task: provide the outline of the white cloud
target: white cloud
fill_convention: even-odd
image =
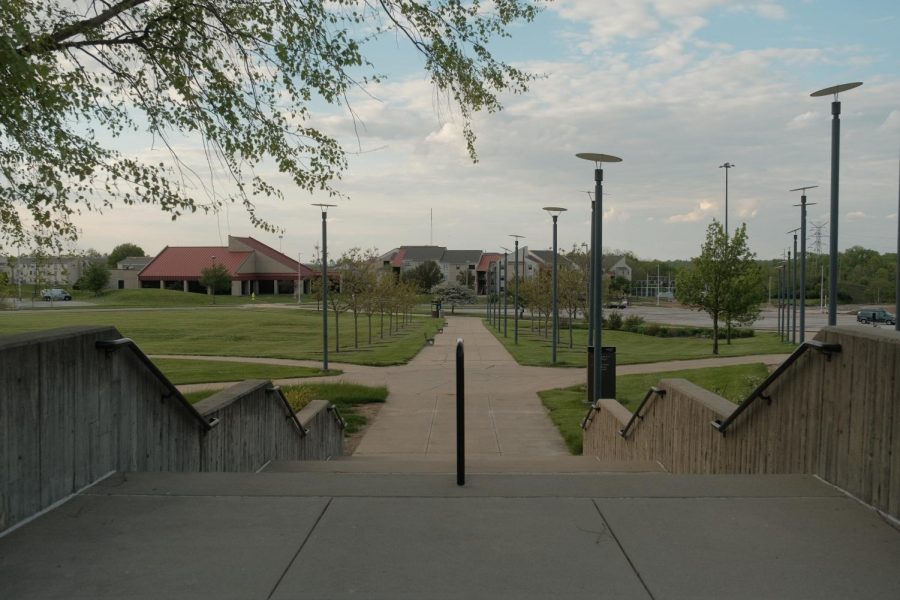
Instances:
[[[868,215],[864,212],[860,211],[847,212],[846,217],[847,219],[853,221],[867,218]]]
[[[885,131],[893,131],[900,130],[900,110],[893,109],[884,120],[879,127],[880,130]]]
[[[812,123],[821,119],[821,115],[819,112],[811,111],[807,111],[793,117],[787,124],[786,127],[789,130],[794,130],[806,128]]]
[[[696,208],[686,213],[678,214],[668,217],[667,221],[671,223],[693,222],[708,219],[718,210],[718,205],[714,202],[707,200],[700,200],[697,205]]]

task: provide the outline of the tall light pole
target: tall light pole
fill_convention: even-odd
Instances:
[[[724,223],[726,238],[728,237],[728,180],[728,173],[731,168],[735,167],[735,165],[729,162],[727,162],[719,166],[719,168],[724,168],[726,176],[725,177],[725,216]]]
[[[595,200],[592,191],[586,191],[591,202],[591,235],[590,239],[592,244],[595,236]],[[594,323],[593,318],[588,315],[584,315],[588,318],[588,346],[590,346],[594,337]],[[590,304],[593,300],[593,283],[590,275],[588,278],[588,303]],[[595,400],[592,398],[588,398],[588,403],[591,403]]]
[[[518,344],[519,298],[519,270],[518,266],[519,248],[519,240],[525,236],[514,234],[510,234],[510,237],[513,237],[515,241],[514,247],[515,251],[514,266],[515,285],[514,312],[514,345]]]
[[[508,323],[507,319],[508,315],[508,299],[507,295],[508,289],[508,255],[510,251],[509,249],[501,246],[504,251],[503,282],[504,291],[502,303],[503,309],[503,333],[504,337],[507,337],[508,327]]]
[[[499,257],[495,264],[496,270],[495,276],[496,288],[496,301],[494,307],[495,319],[496,323],[496,327],[499,333],[500,325],[500,261]]]
[[[862,85],[862,82],[852,82],[822,89],[812,93],[811,97],[817,97],[833,95],[832,108],[831,173],[830,237],[829,242],[830,253],[828,325],[832,326],[836,325],[837,308],[838,253],[839,182],[840,150],[840,120],[841,104],[838,98],[839,93],[853,89]]]
[[[323,317],[323,370],[328,372],[328,292],[329,284],[327,270],[327,214],[328,208],[338,206],[334,204],[316,203],[311,204],[320,208],[322,217],[322,281]]]
[[[592,221],[593,225],[593,235],[591,245],[591,319],[594,324],[593,331],[593,339],[588,340],[589,348],[593,347],[593,366],[592,364],[594,398],[589,399],[592,403],[601,396],[602,376],[601,370],[602,340],[602,312],[601,261],[602,247],[603,175],[602,164],[622,162],[621,158],[611,155],[596,153],[578,153],[575,157],[593,162],[595,166],[594,173],[595,188],[594,193],[595,202]]]
[[[793,235],[793,260],[791,268],[791,288],[790,292],[791,296],[791,342],[797,344],[797,336],[797,285],[798,275],[797,271],[798,251],[797,241],[799,228],[786,232]]]
[[[783,284],[783,265],[779,265],[775,267],[778,275],[777,304],[777,329],[780,338],[783,342],[782,296]]]
[[[806,267],[806,235],[807,207],[817,203],[807,203],[806,190],[816,188],[819,186],[808,186],[789,190],[793,192],[801,190],[801,203],[797,206],[801,206],[801,246],[800,250],[801,254],[800,269],[800,332],[801,342],[805,341],[806,326],[805,321],[806,287],[806,280],[807,276]]]
[[[544,207],[543,210],[547,211],[552,217],[553,230],[552,237],[553,241],[552,270],[552,364],[556,364],[557,360],[558,336],[559,327],[558,326],[558,261],[557,224],[558,216],[568,209],[560,207]]]

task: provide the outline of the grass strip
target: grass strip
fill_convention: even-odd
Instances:
[[[113,325],[126,337],[133,339],[145,353],[217,356],[233,356],[322,360],[322,313],[281,307],[233,308],[216,308],[202,307],[193,309],[121,310],[71,309],[0,312],[0,335],[20,333],[69,326]],[[404,364],[414,357],[425,344],[426,337],[433,337],[443,320],[428,318],[416,318],[392,333],[386,317],[382,338],[379,317],[373,317],[371,342],[368,333],[368,319],[361,317],[358,324],[358,347],[355,347],[353,317],[347,313],[342,314],[337,325],[333,313],[329,313],[329,357],[331,361],[378,366]]]
[[[735,404],[739,403],[763,381],[768,374],[766,366],[760,362],[752,364],[618,376],[616,382],[617,400],[633,413],[649,388],[663,379],[679,378],[688,380],[727,399]],[[549,411],[550,417],[564,439],[571,453],[577,455],[582,454],[582,436],[581,423],[587,411],[586,390],[584,383],[571,387],[546,390],[537,393]]]
[[[699,338],[665,338],[621,331],[611,331],[603,330],[603,345],[616,347],[616,363],[622,365],[696,359],[713,357],[711,340]],[[531,366],[552,366],[552,341],[520,325],[518,346],[514,342],[512,324],[508,326],[506,338],[485,320],[485,325],[510,353],[519,364]],[[726,344],[724,340],[720,340],[718,357],[789,353],[794,346],[781,342],[776,333],[758,332],[752,337],[732,340],[732,344]],[[587,361],[587,330],[577,328],[573,333],[573,348],[569,347],[569,330],[561,331],[557,354],[557,366],[570,367],[584,367]]]
[[[327,373],[321,369],[299,366],[291,366],[225,361],[174,359],[154,359],[154,362],[172,383],[179,385],[201,383],[240,381],[248,379],[277,379],[300,378],[340,374],[341,371],[332,369]]]

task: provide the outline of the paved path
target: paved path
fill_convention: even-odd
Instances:
[[[444,333],[437,335],[434,346],[426,346],[407,366],[373,367],[331,363],[344,372],[339,376],[276,381],[280,385],[316,381],[342,381],[390,387],[390,396],[356,450],[354,456],[385,455],[421,456],[426,455],[446,456],[455,452],[455,340],[462,338],[465,344],[467,446],[469,453],[482,456],[550,457],[569,455],[565,445],[536,394],[538,390],[569,386],[585,381],[584,368],[521,367],[485,327],[480,319],[449,317]],[[778,365],[787,355],[763,355],[618,366],[617,374],[642,373],[759,362]],[[211,359],[286,365],[320,366],[314,361],[206,357]],[[180,386],[183,391],[225,386],[225,384]]]

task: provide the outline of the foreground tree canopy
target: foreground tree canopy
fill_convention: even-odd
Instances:
[[[310,106],[314,101],[345,105],[350,90],[380,78],[363,54],[365,43],[380,35],[394,34],[420,53],[434,87],[458,106],[470,155],[475,159],[472,113],[500,110],[499,93],[524,91],[531,76],[493,57],[487,46],[492,38],[506,35],[510,23],[534,18],[537,0],[281,0],[91,0],[0,0],[0,245],[44,244],[77,239],[76,214],[119,204],[156,204],[175,218],[189,211],[214,210],[224,202],[242,202],[256,227],[275,229],[254,211],[254,196],[282,197],[282,192],[256,173],[259,166],[273,164],[302,190],[335,193],[331,183],[346,167],[345,153],[337,141],[315,126]],[[225,194],[180,159],[174,148],[184,135],[201,140],[210,169],[224,172],[235,182]],[[134,130],[171,153],[175,167],[120,152],[111,140]]]

